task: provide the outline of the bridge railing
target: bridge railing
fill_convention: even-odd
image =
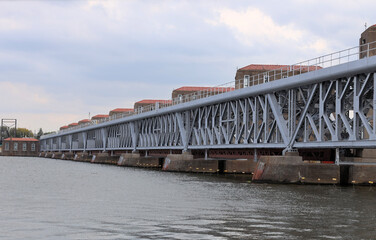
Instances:
[[[259,74],[252,75],[248,82],[244,82],[244,79],[240,79],[222,84],[214,87],[209,87],[202,90],[169,100],[160,101],[156,104],[151,104],[138,109],[134,109],[134,112],[128,112],[96,121],[92,121],[86,125],[80,125],[58,131],[58,133],[66,132],[72,130],[113,120],[147,112],[200,99],[233,91],[240,88],[249,87],[267,82],[278,80],[329,67],[341,64],[376,55],[376,41],[349,48],[304,61],[291,65],[268,71],[263,72]]]

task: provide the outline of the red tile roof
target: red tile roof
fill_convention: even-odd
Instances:
[[[312,71],[317,69],[321,69],[321,67],[317,66],[297,65],[292,66],[290,65],[275,65],[257,64],[252,64],[250,65],[249,65],[239,69],[240,70],[247,70],[264,71],[268,71],[280,69],[285,70],[293,70],[291,69],[297,70],[299,69]]]
[[[112,112],[115,113],[130,112],[133,111],[133,108],[118,108],[111,110],[110,113]]]
[[[68,128],[68,126],[63,126],[59,128],[61,129],[59,130],[66,129]]]
[[[77,124],[79,123],[72,123],[68,125],[68,127],[75,126],[79,125]]]
[[[158,103],[156,102],[163,103],[170,103],[173,101],[169,100],[157,100],[149,99],[145,99],[137,102],[136,103],[149,104]]]
[[[90,122],[90,120],[88,119],[82,119],[84,120],[80,120],[78,123],[78,124]]]
[[[94,116],[90,119],[95,119],[108,118],[109,116],[110,115],[103,114],[99,114]]]
[[[205,87],[189,86],[184,86],[174,90],[175,91],[191,91],[193,92],[205,90],[226,90],[227,88],[227,92],[229,90],[234,90],[234,88],[230,87]]]
[[[32,138],[7,138],[3,140],[8,141],[29,141],[36,142],[40,140],[33,138]]]

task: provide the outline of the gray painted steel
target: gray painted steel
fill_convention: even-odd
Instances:
[[[41,151],[137,150],[168,149],[179,149],[185,151],[190,149],[273,148],[281,148],[287,150],[295,148],[376,148],[376,83],[374,75],[376,71],[376,57],[371,57],[270,82],[156,110],[53,135],[44,136],[41,140]]]

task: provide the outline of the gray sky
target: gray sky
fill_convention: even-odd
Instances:
[[[0,1],[0,99],[1,103],[0,118],[17,118],[20,126],[36,131],[41,127],[46,131],[55,130],[61,126],[87,118],[90,111],[91,116],[120,107],[132,107],[135,101],[148,98],[168,99],[172,90],[181,86],[214,86],[234,80],[236,69],[251,64],[291,64],[357,45],[365,23],[369,26],[376,23],[375,18],[376,1],[317,0],[251,1],[160,1],[125,0],[121,1]]]

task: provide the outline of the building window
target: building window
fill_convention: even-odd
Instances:
[[[13,149],[14,151],[18,151],[18,143],[16,142],[14,142]]]
[[[5,151],[9,151],[9,142],[6,142],[5,145],[5,150],[4,148]]]
[[[249,86],[250,76],[251,75],[244,75],[244,80],[243,85],[244,87],[248,87]]]
[[[182,102],[183,98],[182,94],[179,94],[178,97],[178,101],[181,102]]]
[[[27,143],[23,143],[22,146],[22,151],[27,151]]]
[[[31,146],[31,151],[35,151],[35,143],[32,143]]]
[[[266,73],[263,75],[264,81],[264,83],[269,82],[269,75],[270,74]]]
[[[365,44],[366,43],[366,39],[362,39],[362,44]]]

